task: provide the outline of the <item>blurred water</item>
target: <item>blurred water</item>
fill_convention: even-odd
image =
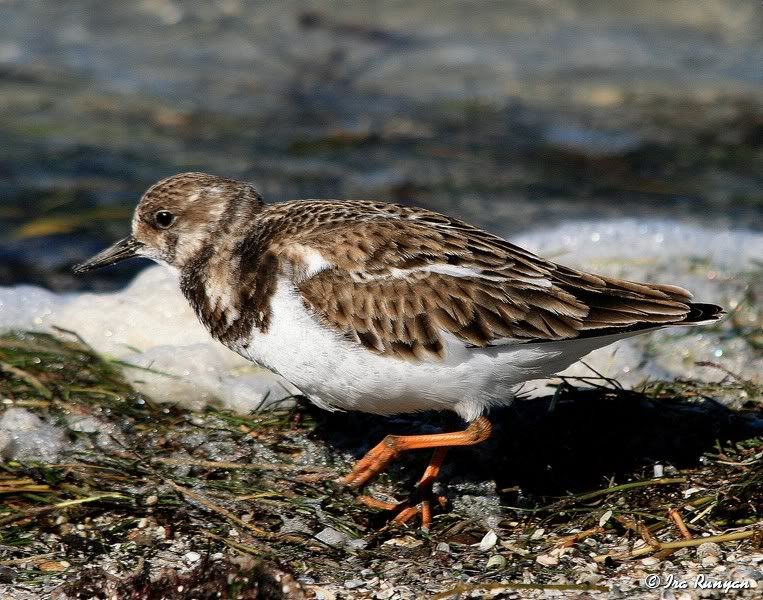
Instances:
[[[761,227],[763,210],[763,8],[751,0],[642,0],[614,5],[587,0],[494,2],[334,0],[322,1],[187,0],[91,1],[3,0],[0,11],[0,283],[38,282],[58,289],[74,289],[85,285],[68,274],[68,266],[127,230],[130,210],[144,188],[159,177],[185,170],[202,170],[253,181],[269,201],[306,197],[365,197],[427,206],[459,216],[499,232],[514,233],[544,224],[609,217],[670,218],[722,227]],[[133,272],[129,270],[105,272],[89,284],[110,287]]]

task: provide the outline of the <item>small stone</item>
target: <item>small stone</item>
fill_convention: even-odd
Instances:
[[[445,554],[450,553],[450,545],[444,542],[439,542],[441,543],[438,543],[435,549],[438,552],[447,553]]]
[[[279,532],[280,534],[297,533],[311,533],[310,526],[305,520],[298,516],[293,518],[281,517],[283,524]]]
[[[536,562],[544,566],[555,566],[559,564],[559,560],[557,557],[546,554],[542,554],[536,557]]]
[[[729,574],[732,579],[737,580],[746,580],[763,581],[763,572],[760,571],[747,566],[737,566],[731,570]]]
[[[598,541],[592,537],[590,537],[583,540],[583,544],[587,546],[589,546],[593,548],[597,548],[600,545]]]
[[[194,551],[189,551],[191,552],[186,553],[183,558],[187,563],[191,564],[197,562],[201,559],[201,555],[198,553]]]
[[[37,566],[41,571],[48,572],[58,572],[65,571],[71,564],[65,561],[46,561],[38,564]]]
[[[493,529],[490,529],[485,535],[482,539],[479,544],[479,550],[484,552],[489,550],[493,548],[496,544],[498,540],[497,535]]]
[[[486,569],[490,570],[491,569],[499,570],[505,568],[507,562],[505,557],[501,555],[492,555],[489,559],[486,565]]]
[[[502,547],[512,552],[521,556],[525,556],[531,553],[529,551],[519,547],[512,543],[507,541],[502,541],[501,544]]]
[[[318,540],[332,547],[342,547],[347,543],[348,539],[347,535],[330,527],[326,527],[314,536],[318,539]]]
[[[368,545],[368,541],[362,538],[350,538],[347,542],[347,548],[354,550],[359,550],[363,549]]]
[[[720,559],[716,556],[707,556],[701,559],[701,563],[703,567],[714,567],[718,564]]]
[[[421,546],[424,542],[421,540],[416,539],[410,536],[402,536],[404,537],[392,538],[384,542],[383,545],[400,546],[398,547],[415,548]]]
[[[603,576],[597,573],[585,573],[577,579],[576,583],[580,584],[595,585],[602,581]]]
[[[696,552],[697,558],[701,560],[707,557],[721,557],[721,550],[720,546],[716,543],[712,542],[706,542],[698,546]]]

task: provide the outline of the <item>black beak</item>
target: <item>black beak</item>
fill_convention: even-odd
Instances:
[[[73,267],[73,273],[79,274],[114,264],[123,260],[137,256],[139,251],[143,247],[143,243],[138,241],[130,235],[110,247],[82,263]]]

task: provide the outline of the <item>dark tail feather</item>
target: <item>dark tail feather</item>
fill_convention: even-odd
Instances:
[[[721,307],[713,304],[703,303],[688,303],[690,310],[689,314],[679,324],[696,324],[711,323],[718,320],[725,314],[725,310]]]
[[[686,304],[690,309],[688,313],[685,317],[679,320],[663,322],[640,322],[630,326],[620,327],[607,327],[590,329],[582,331],[576,339],[605,336],[618,333],[625,334],[632,332],[642,332],[675,326],[688,326],[708,324],[715,322],[726,314],[723,308],[716,305],[705,303],[693,303],[687,302]]]

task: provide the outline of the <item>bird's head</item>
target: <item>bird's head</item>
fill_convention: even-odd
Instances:
[[[135,256],[146,257],[179,270],[191,264],[203,249],[214,246],[219,234],[242,225],[256,215],[263,207],[262,199],[252,185],[203,173],[184,173],[161,180],[149,188],[143,195],[135,211],[132,224],[132,234],[74,268],[75,273],[81,273],[110,265]]]

